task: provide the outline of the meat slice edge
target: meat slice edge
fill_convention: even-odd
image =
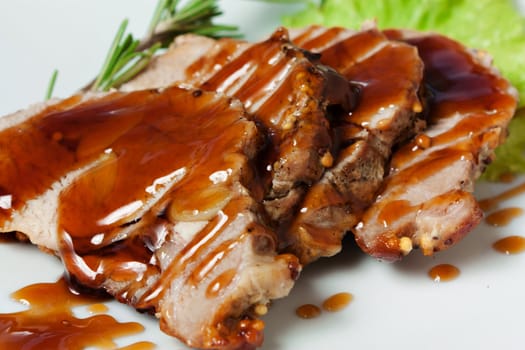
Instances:
[[[0,178],[1,193],[13,198],[11,208],[1,208],[0,232],[21,231],[31,239],[56,253],[63,261],[70,277],[91,288],[104,288],[119,300],[159,317],[164,330],[194,347],[220,349],[252,348],[261,344],[264,325],[258,318],[270,300],[287,295],[301,269],[294,255],[276,255],[276,236],[266,225],[265,212],[251,194],[258,192],[250,162],[260,149],[261,138],[255,124],[248,120],[240,102],[213,93],[172,87],[168,89],[99,95],[87,99],[79,96],[35,108],[35,113],[23,111],[3,119],[2,140],[9,140],[0,154],[2,160],[17,159],[16,167],[5,167]],[[42,220],[42,223],[28,224],[31,220]],[[44,167],[50,171],[31,172]],[[34,216],[34,207],[42,212]]]
[[[266,209],[273,221],[279,225],[283,222],[289,221],[308,186],[318,181],[327,167],[331,166],[333,143],[327,112],[330,106],[336,106],[347,111],[353,108],[357,97],[353,85],[333,70],[315,63],[315,57],[291,44],[286,29],[280,28],[267,40],[253,44],[231,39],[221,39],[217,41],[193,35],[178,37],[166,54],[157,58],[148,69],[132,81],[122,87],[123,90],[166,86],[176,82],[208,90],[221,92],[240,99],[248,112],[251,120],[255,121],[267,136],[267,147],[258,159],[258,172],[265,184],[262,200]]]
[[[320,257],[333,255],[340,251],[343,236],[355,226],[364,210],[372,203],[383,181],[392,150],[396,145],[412,136],[425,125],[420,116],[422,109],[419,97],[420,84],[423,76],[423,64],[415,48],[406,44],[390,40],[372,24],[368,23],[359,32],[337,27],[330,28],[313,26],[292,32],[292,40],[299,46],[320,55],[320,62],[335,69],[351,82],[360,87],[360,99],[355,109],[334,119],[331,126],[341,148],[335,158],[333,166],[326,170],[322,178],[309,189],[291,225],[284,234],[289,238],[283,241],[292,243],[286,249],[299,256],[303,263],[308,263]]]
[[[385,33],[392,39],[401,40],[417,47],[425,65],[424,79],[428,93],[428,126],[412,140],[394,153],[391,163],[390,173],[381,192],[355,229],[356,240],[364,251],[378,258],[386,260],[397,260],[415,248],[421,248],[423,254],[428,255],[447,248],[461,239],[479,223],[483,214],[472,194],[474,183],[494,155],[493,151],[506,137],[508,124],[514,114],[517,102],[517,92],[491,65],[486,53],[468,49],[453,40],[437,34],[390,30]]]

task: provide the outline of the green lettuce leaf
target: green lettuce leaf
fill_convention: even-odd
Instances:
[[[496,181],[500,179],[502,175],[506,174],[525,173],[525,158],[523,152],[525,148],[525,110],[521,108],[511,122],[509,128],[510,134],[505,143],[496,149],[496,159],[487,169],[483,175],[483,179],[492,181]]]
[[[298,27],[310,24],[337,25],[356,29],[366,20],[375,20],[380,28],[403,28],[437,32],[452,37],[469,47],[486,50],[494,59],[494,64],[507,79],[518,89],[520,97],[520,107],[525,106],[525,21],[511,0],[325,0],[319,5],[312,2],[301,12],[284,18],[283,24],[292,27]],[[489,166],[483,178],[497,180],[502,174],[510,172],[525,172],[525,161],[523,151],[525,147],[525,116],[513,120],[510,126],[510,136],[507,142],[496,150],[496,161]]]

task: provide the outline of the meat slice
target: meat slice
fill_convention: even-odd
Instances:
[[[424,255],[429,255],[451,246],[478,224],[482,217],[482,212],[472,194],[474,183],[494,155],[492,150],[506,138],[508,124],[515,111],[517,96],[515,89],[491,67],[489,56],[485,52],[469,50],[453,40],[437,34],[425,34],[402,31],[388,31],[387,35],[391,38],[404,41],[416,47],[425,64],[424,80],[428,93],[428,125],[426,129],[393,154],[390,171],[382,190],[374,203],[366,212],[355,230],[356,240],[363,250],[376,257],[387,260],[396,260],[407,254],[414,248],[421,248]]]
[[[248,121],[241,102],[214,93],[171,87],[166,89],[72,97],[68,99],[38,106],[0,119],[0,232],[19,231],[27,235],[34,243],[54,252],[61,258],[71,279],[91,288],[104,289],[121,301],[157,316],[164,331],[179,338],[191,347],[221,349],[252,348],[261,344],[264,325],[257,315],[265,313],[269,300],[287,295],[300,271],[300,265],[293,255],[276,255],[276,236],[266,225],[260,196],[261,190],[251,165],[263,141],[255,123]]]
[[[251,119],[255,121],[267,136],[268,143],[265,151],[258,159],[258,171],[265,185],[263,202],[271,218],[278,223],[289,221],[294,210],[308,186],[318,181],[327,167],[331,166],[333,145],[328,118],[329,107],[338,107],[348,111],[353,107],[356,98],[354,88],[346,79],[327,67],[315,64],[315,57],[293,45],[289,40],[287,31],[281,27],[268,40],[253,44],[231,39],[215,40],[194,35],[186,35],[177,38],[168,52],[156,59],[147,70],[132,81],[121,88],[125,90],[167,86],[176,82],[212,91],[218,91],[241,99]]]
[[[410,138],[425,124],[419,116],[422,108],[418,95],[423,73],[423,64],[414,46],[390,40],[369,22],[359,32],[337,27],[330,28],[313,26],[294,32],[291,37],[295,44],[307,50],[320,54],[320,62],[335,69],[360,89],[360,99],[354,111],[333,119],[332,128],[337,137],[340,149],[332,167],[326,170],[321,180],[309,189],[291,226],[286,233],[291,244],[287,249],[300,257],[302,263],[308,263],[322,256],[331,256],[340,251],[343,236],[355,226],[364,210],[372,203],[382,182],[393,147],[404,140]]]

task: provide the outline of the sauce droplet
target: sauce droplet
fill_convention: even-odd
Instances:
[[[326,311],[335,312],[339,311],[343,309],[348,306],[348,304],[352,301],[353,297],[352,294],[346,292],[343,292],[332,295],[323,302],[322,306]]]
[[[479,203],[480,207],[485,211],[486,211],[495,207],[501,202],[516,196],[524,192],[525,192],[525,182],[508,190],[501,193],[501,194],[481,200]]]
[[[459,276],[460,270],[456,266],[449,264],[440,264],[431,268],[428,273],[429,277],[433,279],[436,282],[443,282],[453,280]]]
[[[296,315],[304,319],[309,319],[318,317],[321,313],[321,309],[317,306],[312,304],[306,304],[299,306],[296,310]]]
[[[509,224],[513,219],[522,215],[524,209],[516,207],[511,207],[496,211],[487,216],[485,220],[489,225],[496,226],[504,226]]]
[[[497,241],[493,244],[493,248],[497,251],[508,255],[512,254],[516,254],[525,251],[525,238],[521,236],[513,235],[514,236],[509,236],[501,239]]]
[[[501,182],[506,183],[510,183],[514,181],[516,177],[515,174],[511,173],[503,173],[505,174],[501,174],[498,180]]]
[[[87,305],[94,302],[100,304],[100,298],[75,294],[69,288],[66,279],[62,278],[54,283],[40,283],[27,286],[13,293],[12,297],[16,300],[29,306],[28,310],[17,312],[0,314],[0,348],[32,350],[46,349],[67,350],[80,350],[90,347],[96,347],[102,349],[113,349],[117,346],[112,339],[138,333],[144,330],[143,326],[135,322],[121,323],[110,316],[105,314],[92,316],[82,319],[74,316],[71,308],[81,305]],[[127,347],[123,349],[149,350],[154,345],[150,342],[150,347]],[[131,345],[131,346],[148,344],[148,341]]]

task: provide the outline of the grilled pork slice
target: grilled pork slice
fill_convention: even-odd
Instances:
[[[0,197],[0,232],[21,231],[35,243],[55,252],[62,260],[70,277],[87,287],[104,289],[121,301],[157,316],[164,331],[179,338],[191,347],[221,349],[252,348],[261,344],[264,325],[256,316],[265,313],[269,300],[287,295],[300,271],[298,260],[292,255],[276,255],[276,235],[266,227],[260,196],[261,190],[250,164],[263,142],[255,124],[247,119],[241,102],[214,93],[171,87],[165,89],[73,97],[0,118]]]
[[[330,28],[314,26],[300,30],[292,34],[292,39],[296,45],[320,55],[320,62],[335,69],[353,83],[360,87],[360,99],[354,111],[334,119],[332,126],[341,148],[332,167],[326,170],[321,180],[310,188],[287,234],[291,245],[288,249],[300,257],[302,263],[307,263],[322,256],[331,256],[340,251],[343,236],[355,226],[364,210],[373,202],[385,175],[385,168],[390,158],[392,148],[400,142],[413,136],[424,124],[418,113],[423,110],[418,95],[423,73],[423,65],[415,47],[403,43],[390,40],[372,24],[365,24],[361,31],[355,31],[336,27]]]
[[[147,70],[121,89],[128,90],[166,86],[178,82],[212,91],[217,91],[240,98],[249,114],[249,118],[257,123],[267,136],[268,145],[265,152],[258,158],[258,170],[264,184],[264,205],[273,220],[280,223],[290,220],[294,210],[308,186],[318,181],[326,168],[331,166],[333,157],[331,151],[333,147],[330,126],[327,116],[328,108],[337,106],[347,111],[352,108],[356,100],[354,88],[346,79],[327,67],[314,64],[309,54],[294,46],[289,40],[287,30],[280,28],[268,40],[254,44],[231,39],[215,40],[192,35],[178,37],[168,52],[156,59]]]
[[[388,31],[388,37],[401,40],[417,47],[425,65],[424,80],[428,90],[428,108],[429,114],[428,127],[416,137],[394,153],[391,163],[391,168],[382,191],[356,228],[355,233],[358,244],[367,252],[376,257],[387,260],[396,260],[407,254],[414,248],[421,248],[425,256],[446,248],[459,240],[480,222],[482,212],[472,194],[474,183],[494,155],[492,150],[506,138],[508,124],[516,108],[516,90],[490,66],[490,58],[483,52],[469,50],[451,39],[435,34],[423,34],[400,31]]]

